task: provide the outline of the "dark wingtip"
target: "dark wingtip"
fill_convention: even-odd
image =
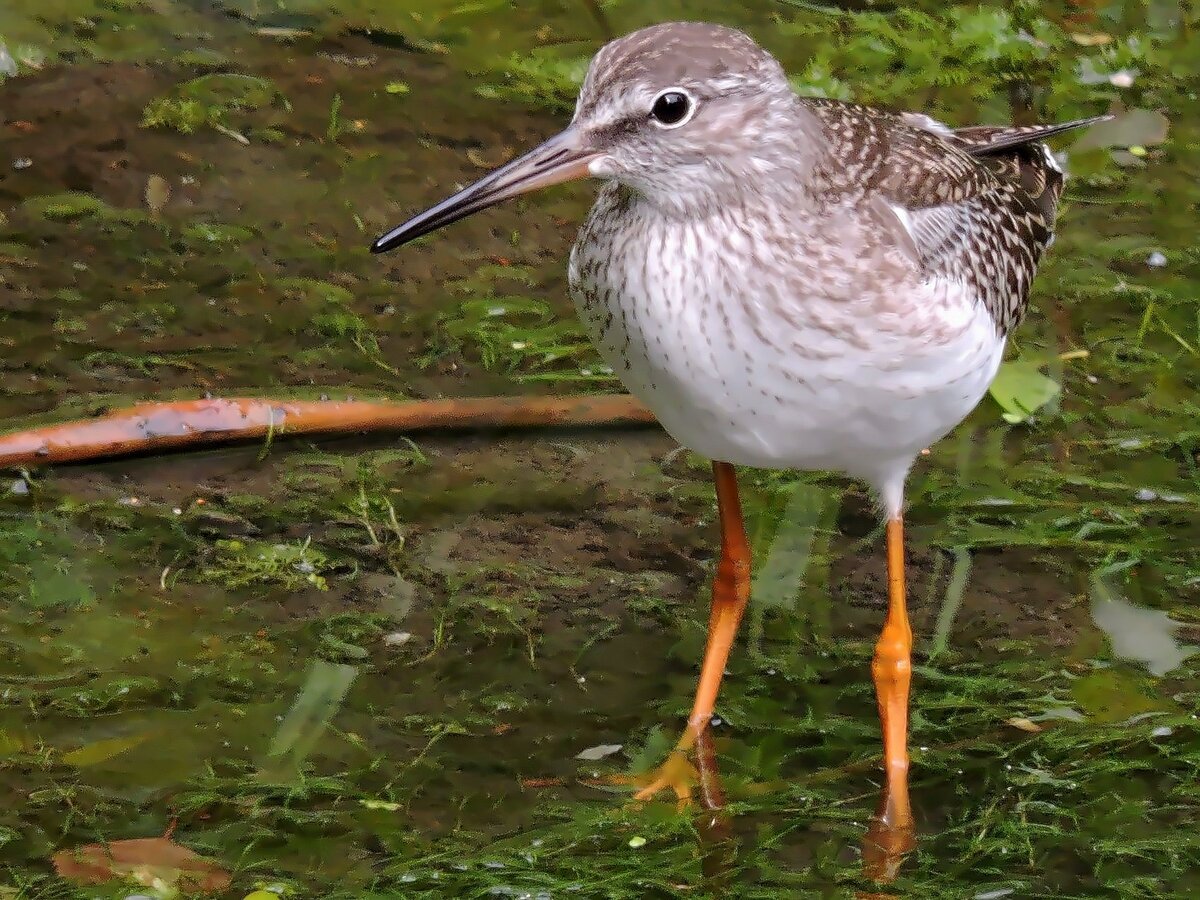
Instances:
[[[988,156],[1007,151],[1017,147],[1043,142],[1050,138],[1069,131],[1088,127],[1116,118],[1111,113],[1103,115],[1043,126],[1004,128],[989,128],[985,126],[982,130],[988,133],[984,139],[967,147],[967,152],[976,157]],[[975,129],[967,128],[959,132],[969,132]]]

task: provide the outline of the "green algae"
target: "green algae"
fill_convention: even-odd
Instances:
[[[704,633],[714,514],[704,463],[654,433],[547,433],[305,441],[64,469],[0,481],[0,790],[13,799],[0,815],[0,890],[19,897],[129,896],[129,885],[77,890],[49,874],[53,850],[97,840],[159,835],[177,818],[176,838],[233,870],[237,897],[272,884],[309,897],[584,896],[851,896],[865,890],[856,855],[877,791],[877,729],[867,664],[882,612],[882,560],[872,507],[860,488],[823,475],[745,472],[744,490],[761,582],[720,700],[716,747],[732,830],[723,838],[666,802],[635,808],[593,776],[650,766],[668,746],[686,710]],[[562,125],[585,60],[605,36],[587,4],[140,4],[61,0],[38,12],[0,11],[0,32],[22,72],[4,86],[13,153],[33,164],[5,176],[1,218],[0,413],[45,422],[143,399],[221,393],[352,396],[515,393],[553,379],[608,387],[564,296],[564,254],[588,196],[556,193],[429,238],[402,257],[369,257],[372,235],[483,172],[481,164],[533,144]],[[1168,138],[1127,159],[1121,147],[1066,148],[1071,175],[1059,235],[1014,348],[1062,392],[1018,424],[990,401],[916,467],[909,516],[913,621],[938,651],[918,656],[913,709],[914,785],[921,841],[888,893],[913,897],[1185,897],[1197,894],[1200,675],[1194,655],[1153,676],[1091,621],[1089,596],[1097,576],[1133,606],[1174,619],[1181,643],[1196,643],[1200,490],[1195,237],[1194,16],[1168,2],[1089,11],[1024,4],[843,12],[803,4],[695,5],[686,14],[743,24],[778,53],[804,92],[916,106],[956,123],[1096,114],[1112,102],[1168,113]],[[199,104],[204,128],[142,128],[145,108],[164,99]],[[619,31],[680,12],[674,6],[610,2],[602,10]],[[142,200],[151,174],[169,181],[172,196],[153,221]],[[44,112],[87,95],[78,124]],[[575,757],[600,743],[623,747],[599,762]]]

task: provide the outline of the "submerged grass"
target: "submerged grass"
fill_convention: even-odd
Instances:
[[[52,851],[100,840],[161,835],[176,817],[176,839],[233,869],[236,898],[265,887],[295,897],[845,897],[881,889],[861,881],[858,847],[878,789],[874,701],[866,674],[883,596],[873,512],[859,490],[827,476],[745,473],[759,579],[745,639],[722,692],[715,748],[728,801],[724,828],[665,803],[632,808],[594,778],[660,757],[686,707],[703,634],[712,501],[702,460],[666,455],[670,443],[648,436],[551,435],[541,439],[462,436],[404,444],[285,445],[23,476],[0,482],[0,788],[0,897],[126,897],[147,887],[75,888],[49,874]],[[690,5],[687,15],[743,24],[782,56],[801,91],[921,108],[955,123],[1093,115],[1112,104],[1167,113],[1169,132],[1065,151],[1072,172],[1058,241],[1039,278],[1033,313],[1013,340],[1020,365],[1006,392],[920,462],[912,482],[912,608],[930,649],[919,658],[913,716],[914,778],[922,841],[887,894],[914,897],[1188,897],[1198,894],[1200,783],[1197,599],[1200,594],[1200,320],[1197,316],[1195,54],[1193,11],[1159,0],[1102,7],[956,4],[853,12],[798,3]],[[474,159],[532,144],[563,118],[606,17],[620,31],[679,12],[658,3],[559,4],[552,9],[484,3],[156,4],[62,0],[38,15],[0,10],[0,38],[22,74],[3,83],[15,160],[0,208],[0,365],[5,415],[100,407],[109,399],[243,390],[476,394],[525,390],[543,380],[611,387],[564,300],[562,256],[583,205],[575,196],[506,212],[381,264],[364,250],[371,233],[480,172]],[[63,97],[80,106],[79,122],[44,115]],[[576,759],[580,750],[620,744],[606,759]]]

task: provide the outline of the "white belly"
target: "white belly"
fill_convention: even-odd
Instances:
[[[919,452],[950,431],[981,400],[1000,363],[1005,342],[985,308],[957,284],[913,278],[900,289],[862,297],[841,295],[836,279],[812,296],[788,296],[789,274],[805,262],[789,260],[751,266],[737,264],[742,236],[724,234],[717,249],[722,264],[704,274],[673,261],[697,258],[696,235],[686,229],[655,244],[589,248],[582,239],[572,256],[571,281],[575,303],[599,350],[630,391],[648,405],[678,442],[710,458],[749,466],[838,471],[858,477],[887,492]],[[866,260],[894,285],[898,270],[895,257]],[[821,271],[841,271],[838,260],[820,259]],[[617,256],[595,263],[599,252]]]

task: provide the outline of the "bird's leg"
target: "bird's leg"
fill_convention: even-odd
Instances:
[[[885,781],[877,813],[868,830],[863,850],[864,874],[878,881],[891,881],[897,873],[902,858],[915,844],[915,832],[908,791],[908,767],[907,728],[911,665],[912,635],[907,613],[905,591],[903,523],[898,514],[887,521],[888,615],[875,650],[872,668],[882,728],[884,751]]]
[[[749,598],[750,580],[750,549],[745,532],[734,467],[725,462],[713,462],[713,468],[721,531],[721,551],[713,583],[707,643],[692,710],[683,733],[667,760],[646,779],[639,781],[643,786],[634,797],[643,801],[666,789],[673,790],[681,804],[689,800],[698,775],[687,758],[699,736],[709,724],[733,642]]]

